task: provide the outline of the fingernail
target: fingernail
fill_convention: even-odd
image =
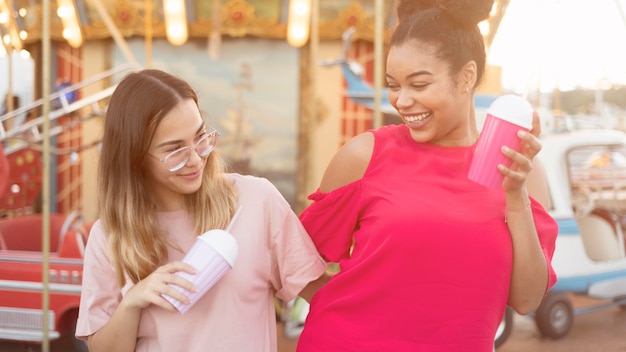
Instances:
[[[510,148],[506,146],[502,146],[501,150],[506,153],[507,152],[509,152]]]

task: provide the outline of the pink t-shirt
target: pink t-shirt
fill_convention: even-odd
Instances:
[[[163,352],[206,352],[210,351],[231,352],[277,352],[277,343],[274,295],[286,301],[293,299],[308,282],[319,277],[325,270],[326,264],[319,256],[296,215],[275,187],[267,179],[231,174],[238,192],[241,211],[230,232],[237,240],[239,254],[233,268],[193,306],[184,314],[168,311],[156,306],[149,306],[143,310],[139,326],[136,351]],[[94,333],[109,321],[124,294],[132,285],[131,281],[121,290],[117,285],[107,249],[106,236],[99,221],[94,224],[88,241],[85,256],[82,293],[76,335],[83,338]],[[186,251],[190,249],[196,239],[190,219],[184,211],[159,213],[159,222],[173,241]],[[181,261],[185,254],[170,248],[169,261]]]
[[[512,270],[512,253],[510,233],[505,222],[505,203],[503,190],[492,190],[469,181],[466,177],[475,147],[445,147],[414,142],[405,125],[383,127],[374,132],[375,144],[372,158],[362,179],[328,193],[316,192],[309,197],[315,202],[301,214],[300,218],[323,257],[330,261],[339,262],[341,270],[315,295],[297,348],[298,352],[321,351],[367,351],[492,352],[495,332],[505,310]],[[555,246],[558,225],[537,202],[532,199],[532,211],[546,259],[550,262]],[[555,283],[556,277],[550,265],[549,287]]]

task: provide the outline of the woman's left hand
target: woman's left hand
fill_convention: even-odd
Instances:
[[[506,168],[503,164],[498,166],[500,172],[505,175],[502,185],[505,192],[509,192],[519,190],[524,186],[529,173],[532,169],[533,159],[539,152],[542,146],[538,138],[541,132],[541,126],[539,117],[537,113],[533,111],[533,124],[532,129],[528,132],[519,130],[518,137],[523,141],[519,152],[504,146],[502,152],[513,161],[510,167]]]

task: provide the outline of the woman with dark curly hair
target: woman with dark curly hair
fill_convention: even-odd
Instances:
[[[493,0],[423,0],[419,1],[400,1],[397,10],[399,22],[391,38],[386,73],[390,100],[404,123],[379,128],[357,136],[340,149],[327,168],[318,190],[309,197],[314,202],[299,216],[320,253],[327,261],[339,263],[340,271],[315,293],[298,347],[298,352],[319,351],[414,351],[485,352],[493,350],[495,332],[508,304],[521,314],[533,312],[556,279],[551,263],[557,232],[557,224],[535,198],[532,179],[541,176],[531,170],[541,146],[539,139],[540,125],[536,113],[531,133],[518,132],[522,147],[520,153],[505,147],[501,152],[513,161],[510,167],[497,166],[504,177],[501,188],[491,189],[468,180],[467,175],[479,135],[473,104],[473,95],[484,74],[486,54],[478,23],[488,17]]]

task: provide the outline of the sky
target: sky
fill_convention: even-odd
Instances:
[[[562,90],[571,90],[579,87],[590,88],[605,87],[611,84],[626,84],[626,25],[619,10],[626,11],[626,0],[511,0],[492,44],[488,58],[490,64],[502,67],[502,81],[503,89],[523,94],[530,90],[553,91],[557,86]]]

